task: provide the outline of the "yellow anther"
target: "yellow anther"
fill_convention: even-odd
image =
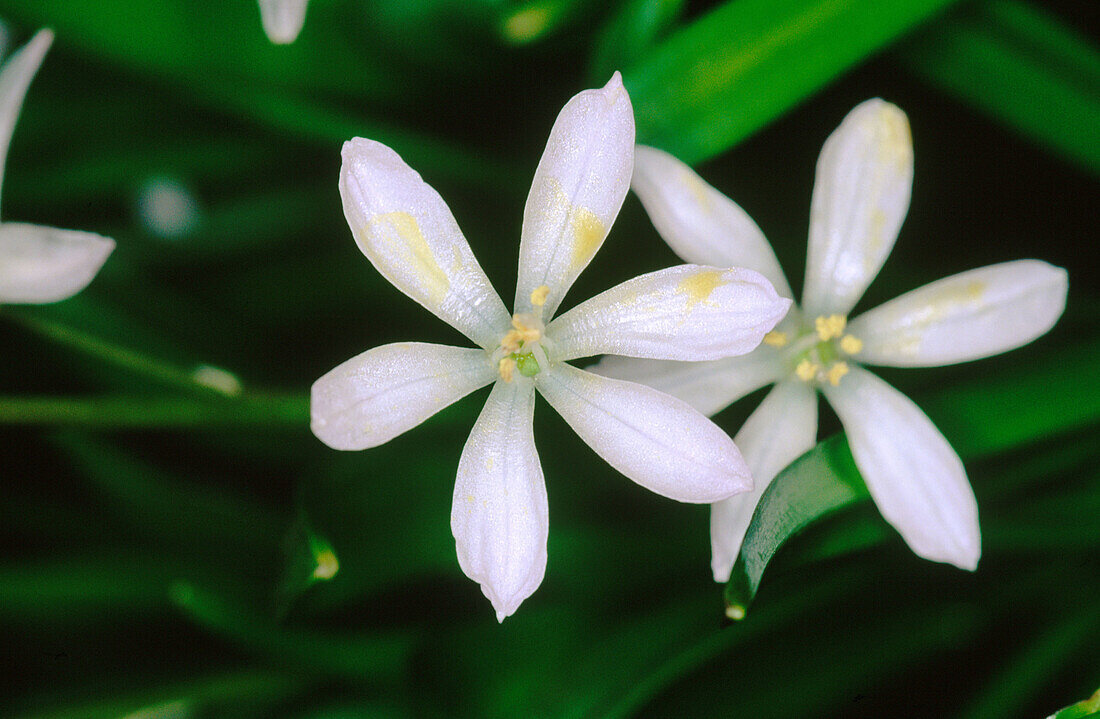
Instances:
[[[844,335],[840,341],[840,347],[842,351],[849,355],[853,355],[861,351],[863,347],[863,341],[852,335]]]
[[[849,366],[844,362],[835,362],[829,369],[826,375],[828,382],[833,386],[838,386],[842,377],[849,372]]]
[[[822,341],[828,341],[841,336],[846,325],[846,318],[841,315],[834,314],[829,316],[820,316],[815,319],[815,328],[819,338]]]
[[[797,366],[795,370],[796,375],[802,380],[808,382],[812,381],[816,376],[821,367],[807,359],[803,359]]]
[[[541,307],[545,305],[550,289],[547,285],[542,285],[531,292],[530,299],[531,304],[535,306]]]
[[[504,336],[501,341],[501,347],[505,352],[510,354],[515,352],[526,343],[538,341],[542,336],[539,330],[526,324],[530,317],[518,314],[513,316],[511,323],[513,329],[509,330]]]
[[[782,347],[786,345],[788,341],[788,338],[786,333],[778,331],[770,331],[763,338],[763,342],[770,346],[777,347]]]
[[[511,382],[513,377],[513,373],[516,367],[516,361],[510,357],[503,357],[498,364],[498,370],[501,377],[505,382]]]

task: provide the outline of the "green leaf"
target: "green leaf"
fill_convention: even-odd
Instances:
[[[818,519],[855,502],[870,497],[857,470],[845,437],[839,435],[821,443],[790,465],[768,487],[755,511],[730,579],[725,588],[726,615],[735,620],[743,619],[750,603],[755,596],[765,569],[773,556],[787,539]]]
[[[1092,171],[1100,172],[1100,83],[1100,53],[1093,44],[1041,8],[1016,0],[987,0],[960,8],[944,21],[928,28],[900,49],[899,56],[911,71],[942,89]]]
[[[623,75],[635,108],[638,142],[662,148],[691,164],[718,154],[768,123],[856,64],[947,7],[953,0],[912,0],[888,2],[877,0],[739,0],[723,5],[669,38]]]
[[[1086,719],[1089,717],[1094,717],[1100,714],[1100,688],[1091,697],[1070,706],[1064,708],[1047,719]]]

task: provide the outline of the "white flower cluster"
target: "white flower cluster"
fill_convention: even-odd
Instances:
[[[355,450],[381,445],[481,386],[494,385],[460,457],[450,520],[462,570],[480,584],[501,621],[540,585],[545,571],[548,516],[546,491],[532,431],[535,392],[540,393],[593,449],[618,471],[650,490],[679,501],[711,503],[715,579],[727,579],[756,501],[776,473],[817,441],[816,390],[824,392],[845,426],[856,462],[881,510],[919,555],[973,569],[980,553],[976,504],[960,460],[928,419],[912,402],[856,363],[921,366],[967,361],[1022,345],[1047,331],[1065,309],[1066,272],[1033,259],[984,268],[930,284],[848,322],[850,312],[889,254],[909,205],[913,151],[907,121],[900,109],[876,99],[858,106],[824,146],[813,199],[808,267],[802,309],[792,307],[790,287],[762,233],[743,211],[674,158],[656,149],[634,146],[634,122],[629,98],[617,73],[604,88],[580,93],[565,106],[554,125],[523,212],[517,289],[511,315],[493,289],[443,200],[390,148],[366,139],[345,143],[340,187],[346,217],[360,250],[390,283],[474,341],[476,350],[419,343],[392,344],[369,350],[323,375],[312,389],[312,428],[317,437],[336,449]],[[553,318],[567,291],[602,244],[631,183],[659,231],[687,264],[634,278]],[[735,439],[741,449],[704,416],[769,383],[777,384]],[[591,373],[574,367],[568,360],[608,354]]]

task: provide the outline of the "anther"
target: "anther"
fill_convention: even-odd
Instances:
[[[815,319],[815,329],[821,342],[828,341],[841,336],[846,325],[846,319],[843,315],[834,314],[829,316],[820,316]]]
[[[798,377],[805,382],[809,382],[815,379],[821,367],[807,359],[802,359],[796,367],[795,372]]]
[[[863,347],[863,341],[854,336],[849,334],[841,338],[840,343],[840,347],[842,351],[849,355],[853,355],[861,351]]]
[[[531,292],[530,299],[531,304],[535,306],[541,307],[545,305],[550,289],[547,285],[542,285]]]
[[[834,387],[839,385],[841,378],[849,372],[849,366],[844,362],[835,362],[829,369],[826,375],[828,382]]]
[[[516,361],[510,357],[503,357],[498,364],[498,370],[501,377],[505,382],[511,382],[513,377],[513,373],[517,365]]]
[[[788,338],[786,332],[772,331],[766,334],[763,338],[764,343],[770,346],[779,348],[784,346],[788,343]]]

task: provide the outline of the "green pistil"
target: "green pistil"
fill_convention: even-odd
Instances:
[[[528,377],[532,377],[540,372],[540,367],[536,359],[532,353],[521,354],[513,353],[511,358],[515,359],[517,368],[521,375]]]

